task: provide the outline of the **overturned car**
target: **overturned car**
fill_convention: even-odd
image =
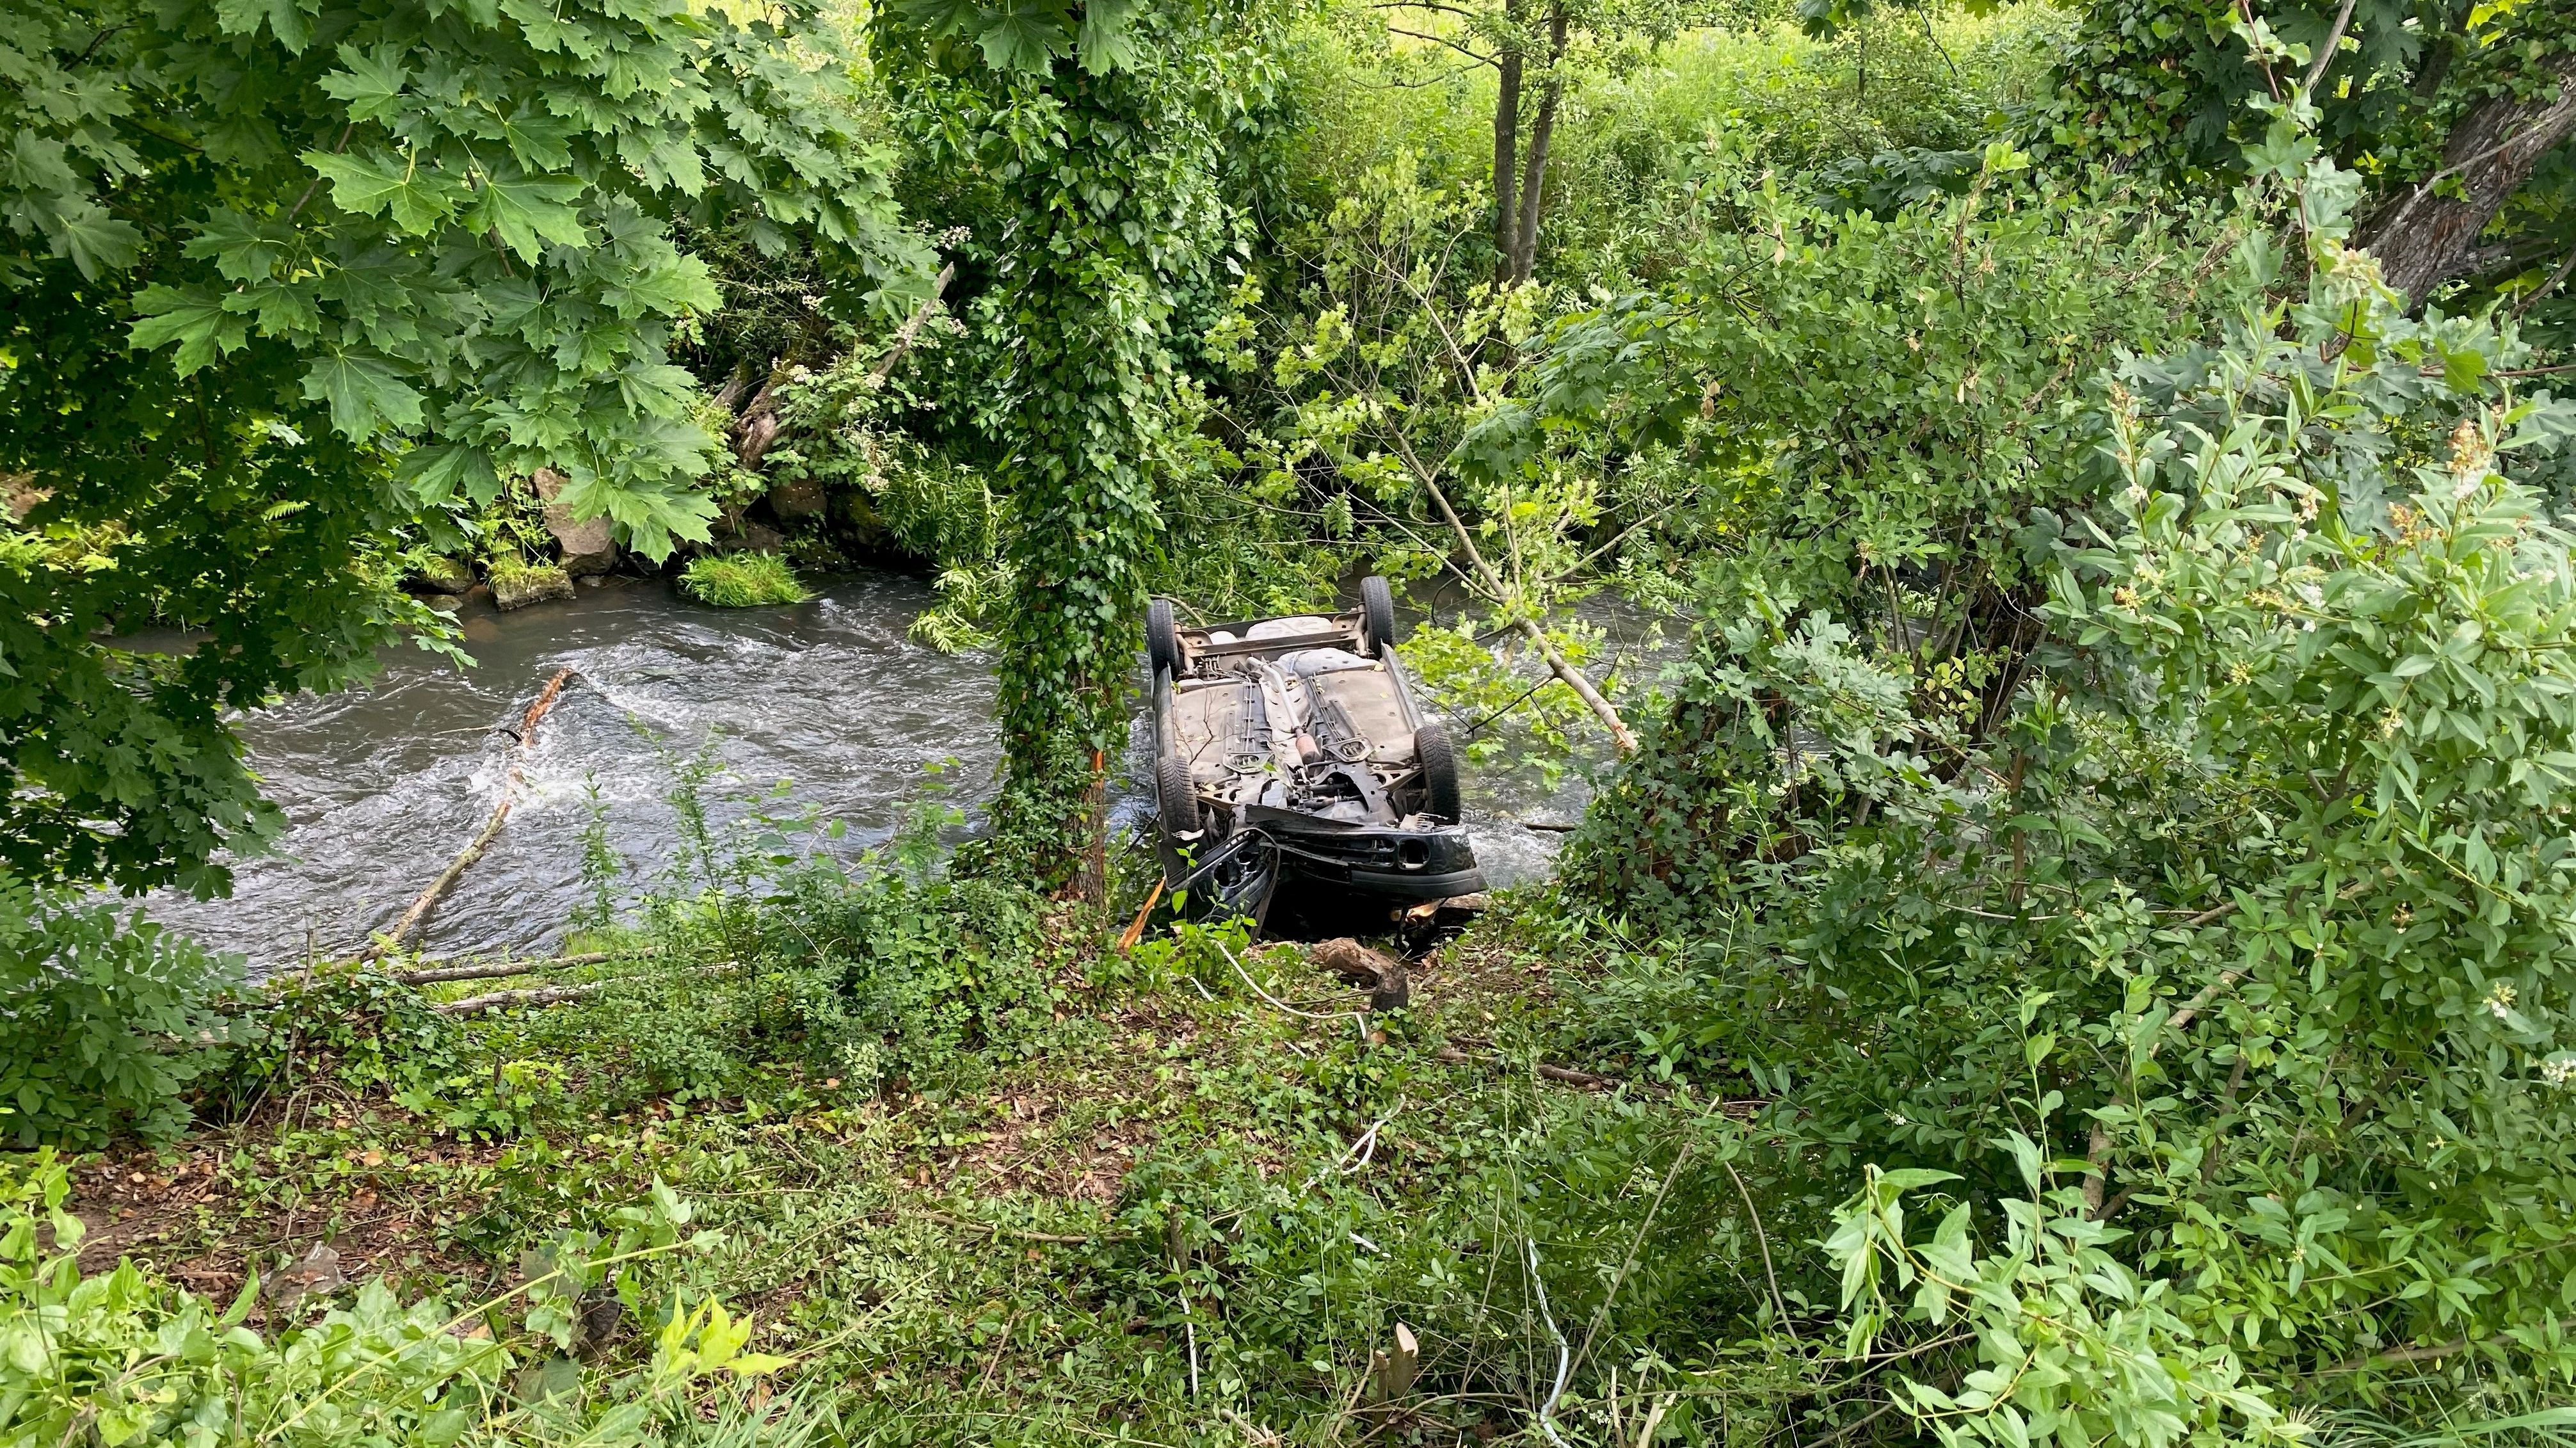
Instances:
[[[1170,601],[1153,600],[1147,619],[1159,823],[1167,882],[1202,904],[1263,919],[1282,886],[1342,892],[1366,902],[1406,908],[1480,891],[1484,884],[1461,818],[1456,755],[1442,726],[1423,715],[1396,651],[1392,593],[1383,577],[1365,578],[1358,610],[1188,627],[1177,624]]]

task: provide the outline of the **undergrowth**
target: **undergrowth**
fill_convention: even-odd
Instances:
[[[703,554],[690,560],[680,575],[680,588],[696,600],[716,607],[742,608],[799,603],[813,596],[782,556],[764,552]]]

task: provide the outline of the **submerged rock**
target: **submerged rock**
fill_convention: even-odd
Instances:
[[[493,567],[490,578],[494,604],[501,610],[510,610],[548,599],[568,599],[575,594],[571,576],[565,568],[553,565],[529,565],[504,562]]]

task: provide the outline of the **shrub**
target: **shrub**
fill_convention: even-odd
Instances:
[[[545,1441],[628,1448],[690,1437],[711,1379],[767,1374],[787,1360],[745,1350],[753,1323],[734,1320],[721,1305],[647,1297],[639,1270],[647,1258],[711,1244],[708,1234],[684,1238],[690,1207],[659,1184],[645,1203],[613,1211],[614,1237],[566,1230],[532,1256],[527,1282],[500,1298],[455,1312],[437,1299],[402,1304],[380,1280],[369,1282],[311,1326],[264,1336],[245,1325],[253,1292],[223,1309],[123,1261],[108,1275],[83,1277],[71,1252],[83,1238],[82,1224],[63,1209],[68,1173],[46,1152],[22,1173],[0,1167],[0,1404],[6,1404],[5,1439],[12,1444],[262,1442],[305,1448],[363,1442],[413,1445]],[[647,1365],[629,1373],[585,1372],[567,1356],[579,1337],[583,1294],[615,1292],[629,1316],[660,1324]]]
[[[727,554],[703,554],[689,561],[680,577],[680,587],[691,597],[716,607],[741,608],[799,603],[813,597],[783,557],[769,553],[748,552]]]
[[[174,1136],[190,1119],[180,1090],[205,1068],[208,1046],[231,1032],[213,1006],[219,993],[241,976],[240,956],[218,956],[133,914],[121,920],[114,908],[65,890],[41,890],[0,874],[0,1106],[16,1112],[11,1126],[20,1144],[100,1145],[125,1129],[156,1137]]]
[[[2279,248],[2258,235],[2238,249],[2253,304],[2217,345],[2120,363],[2102,387],[2102,485],[2020,513],[2010,564],[2047,587],[1984,663],[2008,688],[1962,692],[1967,655],[1762,597],[1712,632],[1662,728],[1596,811],[1589,882],[1637,913],[1703,938],[1694,1006],[1665,969],[1635,971],[1600,998],[1670,1017],[1623,1022],[1646,1052],[1774,1098],[1764,1122],[1831,1175],[1871,1167],[1834,1240],[1855,1353],[1884,1331],[1929,1354],[1944,1333],[1976,1338],[1975,1359],[1916,1361],[1898,1405],[1948,1442],[2239,1441],[2273,1432],[2276,1410],[2361,1403],[2393,1422],[2562,1401],[2576,1364],[2560,1322],[2576,1255],[2558,1209],[2576,1183],[2569,812],[2576,807],[2576,540],[2548,521],[2526,470],[2576,433],[2576,406],[2519,382],[2529,351],[2486,320],[2407,316],[2368,256],[2341,246],[2352,177],[2315,162],[2296,196],[2311,274],[2285,282]],[[1899,1197],[1936,1186],[1949,1198],[1928,1241],[1904,1232]],[[2170,1420],[2162,1438],[2118,1425]],[[1897,622],[1923,618],[1890,589]]]

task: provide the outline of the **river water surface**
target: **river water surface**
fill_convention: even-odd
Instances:
[[[517,802],[495,842],[432,916],[419,942],[434,955],[548,950],[586,896],[580,865],[595,790],[613,846],[639,884],[667,869],[678,837],[670,803],[675,764],[710,746],[725,772],[705,793],[720,821],[743,814],[742,797],[786,785],[771,813],[813,812],[847,827],[832,848],[852,853],[887,839],[926,789],[970,808],[991,796],[999,753],[990,658],[942,654],[907,639],[911,619],[932,603],[928,584],[903,574],[866,573],[834,578],[804,605],[737,611],[695,606],[660,581],[614,578],[583,585],[574,599],[502,614],[473,601],[460,614],[471,670],[419,651],[394,650],[372,685],[327,696],[298,696],[241,721],[252,764],[290,823],[274,854],[236,862],[232,898],[205,902],[155,895],[149,913],[215,948],[244,953],[257,973],[350,951],[390,924],[475,832],[502,795],[520,713],[558,667],[578,671],[525,753]],[[1480,858],[1497,886],[1544,876],[1562,831],[1589,794],[1579,769],[1550,785],[1536,770],[1467,770],[1464,792]],[[1139,819],[1145,802],[1123,781],[1112,806],[1121,824]],[[1144,780],[1141,738],[1127,774]]]

